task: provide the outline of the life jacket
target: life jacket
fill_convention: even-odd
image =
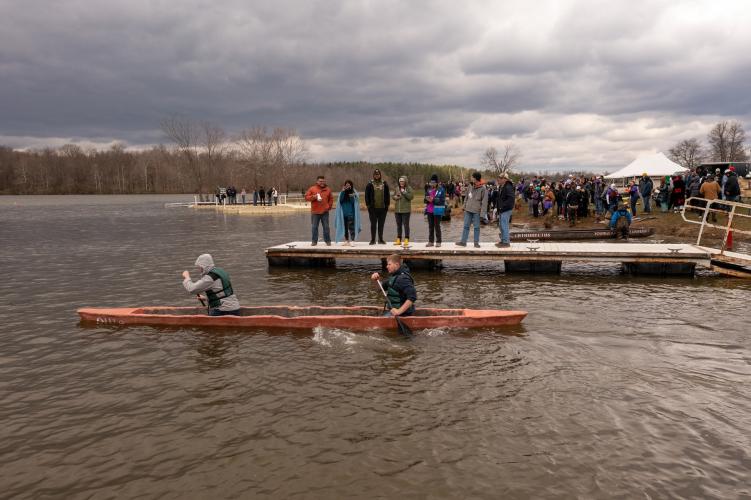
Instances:
[[[214,266],[207,274],[215,280],[219,279],[222,283],[222,290],[218,291],[214,291],[210,289],[206,291],[209,307],[212,308],[219,307],[221,303],[220,299],[228,297],[234,294],[228,273],[222,269]]]
[[[395,275],[390,277],[388,281],[387,295],[392,308],[400,308],[403,303],[402,299],[399,293],[393,286],[397,278],[402,273],[398,273]],[[405,273],[410,280],[411,280],[411,275]]]

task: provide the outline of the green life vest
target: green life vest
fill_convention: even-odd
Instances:
[[[212,270],[207,273],[210,276],[215,280],[219,279],[222,283],[222,290],[218,291],[208,290],[206,292],[209,304],[209,308],[219,307],[221,304],[220,299],[228,297],[234,294],[228,273],[222,269],[215,266]]]
[[[389,278],[388,283],[387,295],[392,308],[399,308],[402,306],[402,302],[401,297],[397,290],[392,287],[397,276],[393,276]]]

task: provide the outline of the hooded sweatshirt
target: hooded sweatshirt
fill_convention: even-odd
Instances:
[[[204,292],[208,290],[215,292],[221,292],[224,288],[221,279],[215,279],[211,276],[208,273],[216,267],[211,254],[202,254],[197,259],[195,264],[200,270],[201,274],[201,278],[194,283],[189,277],[183,281],[183,285],[187,292],[192,294]],[[237,297],[234,293],[228,297],[220,298],[220,305],[217,309],[224,311],[234,311],[240,308],[240,304]]]

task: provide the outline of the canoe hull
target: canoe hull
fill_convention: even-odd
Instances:
[[[529,239],[535,239],[548,241],[567,240],[596,239],[612,239],[616,238],[616,233],[614,229],[602,228],[604,229],[588,229],[550,230],[518,231],[509,233],[511,241],[525,241]],[[648,237],[654,233],[654,228],[648,227],[631,227],[629,237],[633,238]]]
[[[396,329],[395,319],[381,316],[382,307],[319,307],[271,306],[267,307],[242,307],[242,316],[227,316],[209,317],[203,310],[192,307],[99,308],[82,308],[77,311],[82,322],[116,326],[137,325],[164,326],[203,326],[210,327],[312,329],[319,326],[352,330]],[[470,328],[517,325],[526,317],[527,311],[453,309],[418,309],[415,316],[403,317],[403,322],[412,329],[443,328]]]

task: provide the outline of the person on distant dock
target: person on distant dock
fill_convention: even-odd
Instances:
[[[265,193],[266,193],[263,187],[264,186],[260,186],[258,191],[259,197],[259,202],[261,206],[264,206],[265,204]]]
[[[331,246],[331,241],[329,225],[329,212],[333,205],[333,197],[330,189],[326,184],[324,175],[319,175],[315,184],[309,188],[305,195],[305,200],[311,202],[312,245],[315,246],[318,242],[318,229],[319,223],[322,227],[324,240],[327,246]]]
[[[413,314],[415,309],[414,304],[417,299],[417,295],[414,285],[413,279],[407,266],[403,265],[401,257],[395,253],[387,257],[387,262],[386,266],[389,273],[389,277],[382,281],[381,285],[386,292],[391,309],[384,315],[391,316],[408,316]],[[371,275],[371,280],[376,281],[381,279],[380,273],[376,272]]]
[[[359,193],[353,188],[353,184],[351,180],[345,180],[342,190],[339,194],[334,218],[335,234],[335,242],[338,243],[344,238],[344,246],[351,246],[356,239],[361,230],[359,197]]]
[[[208,316],[240,315],[240,302],[234,293],[228,273],[214,264],[211,254],[201,254],[195,262],[201,276],[195,283],[191,279],[189,271],[185,270],[182,274],[184,288],[191,294],[205,293],[208,301]]]
[[[466,247],[469,234],[470,224],[474,226],[474,247],[479,249],[480,227],[480,219],[487,219],[487,191],[482,180],[481,172],[473,172],[472,176],[473,184],[467,189],[464,207],[464,224],[461,239],[456,245]]]
[[[366,187],[365,192],[365,196],[366,206],[368,210],[370,222],[371,238],[370,245],[376,244],[376,231],[379,244],[385,244],[383,236],[384,225],[390,202],[390,195],[388,183],[382,179],[382,175],[380,169],[375,169],[373,173],[373,177]]]
[[[632,217],[625,205],[626,204],[621,203],[613,215],[610,222],[610,228],[616,230],[616,238],[628,240],[630,229],[630,225],[632,221]]]
[[[394,244],[398,246],[403,244],[405,248],[409,245],[410,229],[411,204],[414,194],[412,189],[408,184],[406,176],[400,176],[397,187],[392,197],[395,203],[395,218],[397,229],[397,236]],[[402,243],[402,235],[405,237]]]

